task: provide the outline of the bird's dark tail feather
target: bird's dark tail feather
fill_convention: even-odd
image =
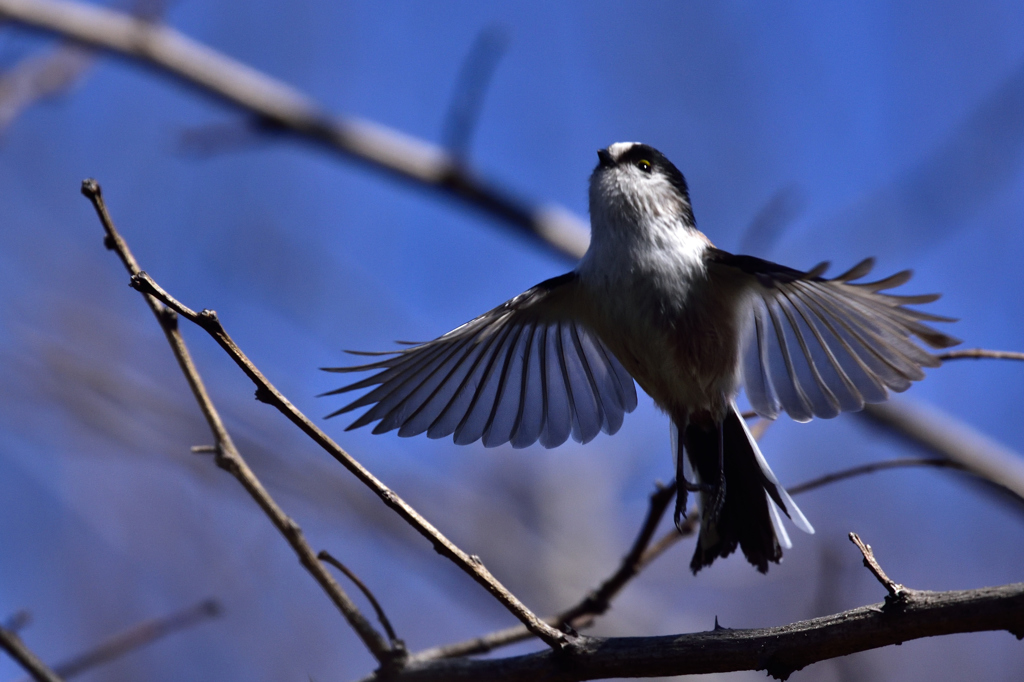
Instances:
[[[724,456],[721,461],[724,468],[725,494],[717,514],[703,503],[717,497],[714,493],[699,493],[701,504],[701,527],[695,552],[690,565],[694,574],[720,557],[727,557],[739,546],[747,560],[761,572],[766,574],[769,562],[779,563],[783,549],[792,546],[779,515],[779,508],[803,531],[813,533],[813,529],[769,468],[734,404],[729,411],[721,428],[688,424],[680,439],[682,452],[688,460],[691,483],[715,485],[720,480],[719,463],[719,437],[724,439]],[[684,487],[680,485],[680,494],[685,495]]]

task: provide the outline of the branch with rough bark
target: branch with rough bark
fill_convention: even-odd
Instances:
[[[1006,630],[1021,640],[1024,636],[1024,582],[1005,586],[950,592],[914,591],[897,603],[885,602],[779,627],[755,629],[718,629],[700,633],[651,637],[583,638],[574,651],[549,651],[502,659],[447,659],[425,662],[411,661],[401,672],[390,677],[374,676],[366,680],[388,680],[394,682],[435,682],[461,680],[571,682],[612,677],[654,677],[759,670],[781,680],[812,663],[921,638],[959,633]]]
[[[233,475],[257,503],[294,550],[301,562],[341,612],[349,624],[383,668],[389,668],[405,658],[404,648],[390,646],[362,614],[351,599],[334,579],[305,539],[299,525],[286,514],[268,493],[237,449],[206,389],[178,327],[177,312],[154,296],[144,292],[145,300],[162,328],[174,355],[207,422],[214,440],[214,445],[200,450],[213,452],[218,466]],[[82,193],[92,202],[106,234],[104,242],[108,249],[114,250],[133,279],[143,274],[128,246],[117,230],[108,212],[98,182],[87,180],[82,183]]]
[[[364,163],[406,181],[456,199],[499,220],[504,225],[554,251],[575,260],[585,252],[589,240],[587,228],[573,215],[561,208],[537,208],[481,178],[457,157],[437,146],[369,121],[335,116],[322,109],[311,98],[288,85],[193,40],[170,27],[154,24],[107,8],[64,0],[0,0],[0,18],[42,31],[142,64],[228,103],[255,117],[263,130],[272,133],[284,133]]]
[[[183,317],[208,332],[255,384],[257,399],[276,408],[376,494],[407,523],[432,543],[436,551],[449,559],[482,586],[534,634],[548,645],[556,648],[572,646],[575,638],[552,627],[540,619],[492,575],[477,556],[465,553],[330,438],[280,393],[232,340],[212,310],[194,311],[176,300],[139,267],[108,213],[98,183],[87,179],[82,186],[82,193],[92,201],[106,233],[105,244],[117,253],[131,276],[131,286],[142,293],[161,325],[193,393],[212,431],[215,443],[209,450],[217,456],[217,464],[238,479],[296,551],[302,563],[327,593],[381,664],[387,667],[404,657],[404,649],[391,648],[366,619],[327,571],[303,537],[301,530],[276,504],[250,469],[233,443],[208,395],[178,328],[178,316]]]

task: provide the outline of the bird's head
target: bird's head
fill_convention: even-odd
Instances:
[[[591,176],[589,194],[590,211],[595,229],[644,229],[653,224],[679,223],[689,227],[695,227],[686,181],[681,172],[660,152],[649,145],[633,142],[618,142],[598,151],[599,161]]]

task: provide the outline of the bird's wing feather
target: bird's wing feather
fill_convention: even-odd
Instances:
[[[560,445],[571,435],[577,441],[588,442],[600,432],[615,433],[621,426],[624,413],[632,411],[638,404],[633,380],[607,347],[578,317],[578,283],[574,272],[544,282],[437,339],[388,354],[384,360],[353,367],[325,368],[334,372],[376,371],[374,375],[326,394],[330,395],[370,387],[376,387],[329,417],[365,406],[373,406],[347,428],[352,429],[378,421],[374,434],[397,429],[401,437],[425,433],[433,439],[454,434],[455,443],[466,444],[481,439],[486,447],[507,443],[523,448],[539,440],[546,448]]]
[[[904,307],[934,301],[939,295],[899,296],[880,292],[904,284],[912,274],[907,270],[875,282],[853,282],[869,274],[875,262],[868,258],[836,278],[824,279],[825,263],[806,273],[750,256],[736,256],[713,248],[708,259],[709,277],[725,282],[743,281],[740,315],[745,332],[742,373],[747,394],[753,408],[763,417],[774,418],[783,410],[799,422],[815,417],[831,418],[843,411],[860,410],[865,403],[885,401],[889,390],[902,391],[924,376],[921,368],[939,366],[939,359],[922,349],[909,337],[913,336],[933,348],[945,348],[961,342],[926,325],[923,321],[949,322],[953,320]]]

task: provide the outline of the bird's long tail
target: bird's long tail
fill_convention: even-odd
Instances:
[[[691,422],[683,428],[683,438],[678,438],[678,426],[672,425],[677,457],[684,457],[680,473],[685,475],[689,482],[705,488],[704,492],[698,493],[701,507],[701,527],[695,552],[690,565],[694,574],[720,557],[727,557],[739,546],[748,561],[763,573],[767,572],[769,561],[778,563],[782,556],[782,549],[791,547],[791,543],[781,520],[780,509],[803,531],[813,533],[813,528],[771,471],[734,403],[720,427],[705,428]],[[716,488],[720,479],[725,481],[724,499],[715,506]],[[685,487],[680,481],[679,492],[685,506]],[[720,465],[724,471],[724,480],[721,474]]]

